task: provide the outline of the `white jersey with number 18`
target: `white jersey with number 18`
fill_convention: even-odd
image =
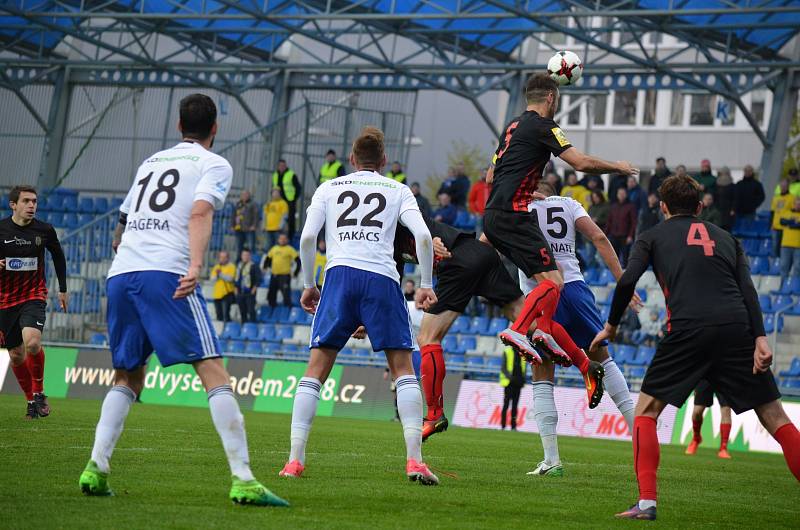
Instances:
[[[197,200],[205,200],[219,210],[223,205],[232,182],[232,168],[226,159],[207,150],[197,143],[182,142],[172,148],[159,152],[143,162],[119,211],[127,216],[127,222],[117,254],[108,273],[108,277],[128,272],[141,271],[164,271],[183,275],[187,273],[189,264],[189,248],[188,225],[193,204]]]
[[[407,186],[372,171],[359,171],[326,182],[317,189],[308,210],[318,210],[325,217],[326,254],[327,260],[326,271],[336,266],[343,265],[384,275],[400,282],[394,259],[394,241],[397,224],[400,217],[407,210],[419,210],[416,200]]]

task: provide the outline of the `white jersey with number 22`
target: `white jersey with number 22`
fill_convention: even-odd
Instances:
[[[394,241],[398,220],[403,213],[409,210],[419,210],[416,200],[407,186],[372,171],[359,171],[325,182],[316,191],[307,211],[318,210],[325,218],[326,258],[326,271],[333,267],[342,265],[373,272],[389,277],[400,282],[394,259]]]
[[[188,225],[193,204],[197,200],[205,200],[219,210],[223,205],[232,182],[232,168],[226,159],[193,142],[182,142],[171,148],[157,153],[144,161],[137,171],[133,184],[120,208],[120,212],[127,215],[127,223],[118,250],[107,277],[129,272],[140,271],[164,271],[183,275],[187,273],[189,264],[189,246]]]

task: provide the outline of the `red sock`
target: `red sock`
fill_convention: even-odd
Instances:
[[[43,393],[43,382],[45,358],[45,354],[43,348],[40,348],[40,351],[34,355],[28,354],[26,358],[26,363],[32,379],[32,393]]]
[[[420,368],[423,390],[425,395],[427,406],[427,414],[425,419],[430,420],[436,419],[443,414],[443,383],[446,373],[445,363],[441,344],[428,344],[421,347],[421,364]]]
[[[660,455],[660,448],[657,433],[657,424],[656,419],[646,416],[636,416],[634,422],[633,445],[635,470],[639,487],[639,500],[657,500],[657,471]]]
[[[702,439],[701,434],[702,422],[703,424],[702,418],[701,420],[692,422],[693,426],[693,439],[699,443],[700,443]]]
[[[569,356],[575,366],[584,374],[588,371],[589,365],[589,359],[583,350],[577,346],[563,327],[558,323],[553,321],[551,324],[551,334],[558,344]]]
[[[525,300],[523,308],[511,328],[512,330],[523,334],[527,334],[533,321],[537,320],[537,328],[541,329],[547,333],[551,333],[551,326],[552,318],[556,311],[560,295],[559,290],[555,283],[549,280],[544,280],[538,284],[536,288],[528,294]]]
[[[732,427],[731,423],[721,423],[720,428],[721,440],[720,449],[726,449],[728,444],[731,428]]]
[[[784,454],[785,459],[790,470],[797,480],[800,481],[800,433],[793,423],[787,423],[781,427],[775,432],[774,437],[781,446]]]
[[[32,401],[33,399],[31,375],[26,361],[18,365],[12,365],[12,369],[27,400]]]

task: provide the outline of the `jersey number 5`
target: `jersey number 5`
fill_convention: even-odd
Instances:
[[[694,223],[690,225],[686,242],[688,246],[701,246],[705,256],[713,256],[714,254],[715,241],[710,239],[706,226],[702,223]]]
[[[506,131],[503,146],[498,153],[497,151],[495,162],[501,158],[504,154],[508,148],[513,134],[519,123],[520,122],[514,122],[509,125]]]

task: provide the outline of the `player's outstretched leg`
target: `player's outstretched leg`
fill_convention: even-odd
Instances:
[[[796,479],[800,482],[800,433],[796,427],[786,414],[779,400],[775,400],[755,408],[755,411],[759,418],[762,424],[781,446],[785,459],[790,470]]]
[[[560,460],[557,437],[558,415],[554,398],[554,385],[552,381],[546,380],[538,380],[533,383],[534,411],[535,420],[537,424],[544,451],[544,460],[538,464],[535,470],[527,473],[528,475],[543,476],[563,476],[563,468]],[[540,368],[545,369],[545,365]]]
[[[317,409],[320,397],[321,383],[318,379],[306,376],[300,379],[295,394],[293,406],[290,440],[290,453],[289,460],[278,474],[282,477],[299,478],[305,469],[305,450],[312,425]]]
[[[528,362],[535,365],[541,364],[542,360],[526,336],[535,320],[537,328],[547,335],[551,332],[552,319],[558,305],[560,295],[559,286],[550,279],[542,278],[536,287],[526,297],[522,309],[511,327],[500,333],[499,337],[503,343],[513,348]]]
[[[448,430],[449,423],[443,411],[443,382],[446,375],[446,370],[443,352],[441,344],[436,343],[423,345],[420,350],[422,355],[421,366],[421,380],[427,406],[427,413],[424,418],[422,432],[422,442],[426,441],[431,435]]]
[[[695,455],[699,446],[702,442],[702,437],[701,435],[705,406],[695,405],[693,409],[692,417],[693,437],[685,452],[686,455]]]
[[[604,372],[603,380],[604,392],[610,396],[620,412],[624,417],[630,431],[633,432],[634,414],[635,405],[634,405],[627,382],[624,375],[610,356],[601,362]]]
[[[110,389],[105,398],[102,405],[100,418],[97,424],[94,443],[90,460],[81,474],[79,480],[79,485],[82,492],[87,495],[98,496],[106,496],[114,494],[108,484],[108,476],[110,472],[110,460],[116,444],[122,432],[125,420],[136,397],[136,392],[128,386],[121,384],[120,378],[117,376],[117,384]]]

